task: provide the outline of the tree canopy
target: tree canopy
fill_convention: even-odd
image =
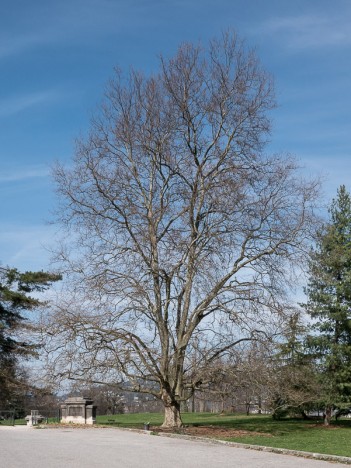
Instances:
[[[255,54],[246,48],[235,34],[230,33],[210,42],[208,48],[190,44],[182,44],[172,59],[161,58],[159,72],[147,77],[133,70],[125,77],[118,69],[110,84],[99,114],[93,119],[89,135],[78,142],[73,164],[69,167],[56,166],[55,175],[61,203],[58,210],[58,221],[70,232],[69,242],[56,255],[69,278],[71,289],[46,325],[53,331],[47,349],[56,349],[52,370],[58,375],[104,382],[126,380],[133,383],[134,391],[148,392],[161,399],[165,407],[165,426],[181,425],[179,407],[204,381],[204,370],[227,350],[245,340],[257,339],[266,329],[267,320],[284,311],[281,301],[294,262],[300,262],[315,221],[313,207],[317,192],[317,183],[302,181],[294,159],[286,155],[265,155],[264,150],[270,131],[269,111],[275,106],[272,78],[264,70]]]

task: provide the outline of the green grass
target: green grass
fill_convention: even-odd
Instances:
[[[23,418],[19,419],[16,419],[15,421],[15,425],[26,425],[27,423],[25,419]]]
[[[163,421],[163,414],[157,413],[136,413],[134,414],[125,414],[111,415],[97,416],[97,423],[99,424],[117,426],[133,428],[142,428],[145,423],[150,423],[150,425],[157,426],[161,425]]]
[[[246,423],[240,419],[239,424],[243,430],[252,431],[257,433],[261,432],[263,435],[251,434],[226,439],[235,442],[296,450],[351,457],[351,448],[350,444],[351,428],[351,422],[344,420],[340,421],[329,428],[325,428],[321,422],[312,421],[290,420],[277,421],[269,420],[265,417],[260,421],[258,420]]]
[[[185,425],[210,426],[217,426],[249,432],[238,437],[224,438],[226,440],[248,444],[290,449],[334,455],[351,457],[351,420],[342,419],[329,428],[325,428],[321,421],[307,421],[296,419],[288,419],[280,421],[275,421],[269,416],[254,415],[250,416],[236,415],[221,415],[209,413],[183,413],[182,418]],[[98,424],[112,425],[116,426],[142,428],[144,423],[148,422],[153,426],[161,425],[163,420],[163,414],[147,413],[128,414],[109,416],[98,416],[97,420]]]
[[[0,426],[8,426],[13,425],[13,420],[11,419],[7,420],[1,420],[0,422]]]

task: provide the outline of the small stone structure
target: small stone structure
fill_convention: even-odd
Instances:
[[[96,406],[93,405],[93,400],[83,397],[70,397],[65,400],[64,404],[61,405],[61,422],[63,423],[88,424],[92,425],[96,423]]]
[[[27,426],[35,426],[38,424],[39,424],[45,420],[44,416],[40,415],[38,410],[31,410],[31,414],[26,416],[25,419],[27,423]]]

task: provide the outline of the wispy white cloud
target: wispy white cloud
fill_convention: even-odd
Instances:
[[[3,33],[0,37],[0,59],[2,59],[25,51],[40,44],[48,41],[49,37],[45,34],[22,33],[22,35],[18,35],[15,37],[11,34],[7,35]]]
[[[37,48],[45,47],[59,44],[71,46],[82,43],[86,45],[91,42],[95,43],[99,37],[111,33],[116,34],[127,32],[138,25],[143,26],[146,15],[150,14],[149,5],[136,3],[125,0],[114,1],[108,0],[63,0],[59,2],[46,2],[35,4],[29,3],[22,8],[19,17],[23,21],[14,27],[14,20],[9,20],[7,28],[5,21],[0,34],[0,60]],[[25,23],[22,18],[26,18]],[[151,20],[154,17],[150,15]]]
[[[9,116],[17,114],[35,106],[45,104],[54,101],[58,96],[58,92],[55,90],[47,90],[45,91],[35,92],[22,95],[14,97],[11,97],[0,100],[0,118],[9,117]]]
[[[281,39],[285,39],[289,47],[296,49],[330,47],[347,47],[351,45],[351,30],[350,26],[351,16],[351,12],[344,12],[343,16],[335,14],[330,16],[322,15],[307,15],[276,17],[271,19],[262,24],[261,32],[272,35],[279,35]]]
[[[44,166],[36,166],[34,167],[24,167],[18,168],[18,167],[6,170],[2,170],[0,173],[0,183],[12,182],[23,181],[28,179],[48,177],[50,174],[50,169]]]

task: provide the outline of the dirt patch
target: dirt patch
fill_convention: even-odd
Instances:
[[[181,434],[200,437],[215,438],[222,439],[249,436],[259,436],[272,437],[272,434],[260,432],[241,430],[222,426],[202,425],[200,426],[187,426],[177,429],[168,429],[157,426],[150,426],[150,431],[157,433]],[[77,424],[54,423],[50,424],[40,425],[36,427],[41,429],[46,428],[58,429],[57,428],[66,430],[79,429],[96,429],[110,427],[105,425],[89,425]],[[142,427],[133,429],[142,431]],[[123,429],[123,426],[119,427]]]
[[[272,435],[268,433],[240,430],[230,428],[208,425],[210,426],[186,426],[177,430],[171,429],[166,429],[158,427],[150,427],[150,430],[160,433],[177,433],[181,434],[201,437],[216,438],[230,438],[248,436],[259,436],[272,437]]]
[[[322,423],[318,424],[315,424],[307,426],[308,427],[314,429],[331,430],[337,430],[342,428],[342,426],[331,425],[327,426],[326,426]]]
[[[73,423],[69,424],[63,423],[50,423],[48,424],[40,424],[36,426],[33,427],[36,429],[66,429],[95,429],[104,428],[104,426],[102,425],[93,425],[77,424]]]

